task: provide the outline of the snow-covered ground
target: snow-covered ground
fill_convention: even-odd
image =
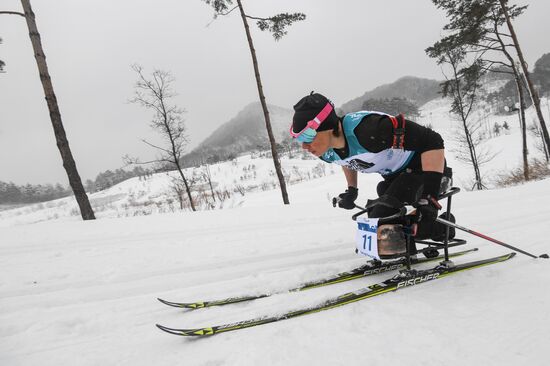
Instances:
[[[156,296],[172,300],[202,300],[262,291],[276,291],[352,268],[365,261],[354,254],[354,224],[347,211],[332,208],[327,198],[341,190],[341,177],[335,175],[290,187],[291,206],[282,206],[278,191],[255,193],[247,206],[233,209],[87,221],[57,221],[0,228],[0,365],[164,365],[183,364],[206,365],[368,365],[404,364],[427,365],[546,365],[546,349],[550,335],[550,261],[519,256],[508,262],[475,270],[317,314],[199,340],[184,339],[161,332],[153,324],[181,327],[205,326],[286,311],[377,282],[388,275],[380,275],[300,293],[283,294],[245,304],[186,312],[157,303]],[[508,189],[459,193],[453,204],[460,223],[538,254],[549,251],[550,179]],[[468,247],[480,247],[479,252],[457,259],[456,263],[507,253],[507,249],[470,236]]]
[[[283,206],[279,190],[252,190],[221,209],[195,212],[188,211],[130,217],[115,214],[132,200],[158,200],[168,178],[156,177],[147,181],[131,180],[90,196],[106,208],[98,213],[99,220],[84,222],[70,212],[71,198],[43,204],[43,208],[22,208],[0,212],[0,365],[53,365],[311,365],[546,365],[550,328],[550,261],[519,255],[508,262],[474,270],[316,314],[198,340],[186,339],[162,333],[154,323],[175,327],[201,327],[287,311],[375,283],[389,275],[378,275],[300,293],[283,293],[249,303],[187,312],[160,304],[157,297],[175,301],[193,301],[269,291],[275,292],[356,267],[366,260],[354,254],[355,223],[350,219],[351,212],[333,208],[329,199],[346,188],[342,175],[328,166],[323,174],[315,175],[317,160],[285,161],[290,172],[295,164],[317,178],[289,185],[291,205]],[[459,223],[537,254],[549,252],[550,178],[511,188],[459,193],[452,203]],[[269,160],[242,158],[233,164],[211,167],[219,186],[233,187],[237,183],[263,184]],[[517,166],[521,160],[517,130],[488,141],[503,151],[487,169]],[[509,252],[506,248],[460,232],[478,252],[456,259],[457,263],[489,257]],[[360,175],[360,205],[374,196],[378,176]],[[469,168],[458,164],[449,156],[459,186],[468,185]],[[255,163],[257,176],[248,168]],[[250,173],[252,178],[239,178]]]

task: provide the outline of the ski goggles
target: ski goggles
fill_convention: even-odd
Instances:
[[[321,123],[326,120],[326,119],[333,110],[332,104],[329,101],[322,110],[318,113],[316,117],[311,120],[307,122],[306,126],[299,132],[294,132],[292,124],[290,127],[290,133],[291,137],[297,139],[297,141],[304,143],[311,143],[314,139],[317,133],[317,130]]]

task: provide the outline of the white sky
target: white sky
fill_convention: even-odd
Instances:
[[[176,78],[177,104],[187,110],[186,120],[191,149],[249,103],[258,100],[248,47],[240,18],[236,12],[218,19],[208,27],[213,13],[210,7],[199,0],[178,1],[174,0],[93,0],[32,0],[33,5],[69,142],[82,179],[93,179],[101,171],[121,167],[124,153],[149,159],[153,152],[139,140],[145,138],[155,140],[148,124],[150,114],[136,105],[128,104],[136,77],[129,65],[139,63],[148,71],[157,68],[171,71]],[[322,92],[339,105],[377,86],[407,75],[440,79],[440,70],[423,51],[440,37],[445,18],[428,0],[369,1],[365,0],[288,0],[272,1],[244,0],[244,5],[250,15],[266,16],[285,11],[306,13],[308,19],[289,28],[289,34],[278,42],[251,24],[266,96],[269,103],[289,108],[302,96],[312,90]],[[20,184],[58,182],[66,185],[67,180],[55,142],[24,18],[11,15],[0,15],[0,35],[4,42],[0,47],[0,58],[6,62],[7,73],[0,75],[0,180]],[[543,0],[535,0],[515,24],[525,54],[531,66],[543,53],[550,52],[547,36],[550,32],[550,4]],[[0,0],[0,10],[21,11],[20,1]]]

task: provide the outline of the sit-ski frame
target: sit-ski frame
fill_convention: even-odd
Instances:
[[[452,262],[449,258],[449,253],[448,249],[451,242],[449,239],[449,227],[447,224],[446,226],[445,238],[442,243],[424,240],[416,240],[415,243],[427,245],[435,250],[440,249],[444,249],[444,254],[445,258],[441,265],[451,266]],[[378,225],[394,223],[396,219],[402,219],[412,215],[416,212],[416,208],[412,206],[403,206],[398,213],[387,217],[379,218]],[[438,201],[447,198],[446,217],[450,217],[452,200],[452,196],[460,192],[460,188],[456,187],[452,187],[446,192],[442,194],[438,197]],[[411,258],[412,236],[415,234],[406,234],[406,269],[411,270]],[[357,219],[357,217],[367,212],[369,209],[356,206],[362,210],[352,216],[353,221]],[[466,240],[460,239],[452,239],[452,246],[454,246],[466,244]],[[414,226],[411,221],[408,226]]]
[[[466,241],[462,239],[452,239],[452,243],[449,239],[449,234],[450,226],[460,230],[513,250],[532,258],[542,258],[546,259],[550,258],[549,254],[536,255],[523,250],[515,246],[511,245],[478,232],[441,218],[437,218],[436,222],[443,223],[446,227],[445,238],[443,243],[422,240],[414,241],[417,243],[424,244],[434,248],[435,250],[443,248],[445,255],[445,259],[441,264],[447,266],[451,266],[454,264],[449,259],[448,247],[451,246],[466,244]],[[390,224],[394,223],[396,219],[402,219],[408,216],[412,218],[412,215],[417,211],[415,207],[407,205],[401,208],[398,213],[384,218],[379,218],[378,224]],[[438,201],[447,198],[446,218],[450,218],[452,196],[460,192],[460,188],[456,187],[452,187],[446,192],[442,194],[438,197]],[[413,234],[406,234],[406,263],[407,271],[411,271],[411,246]],[[367,212],[369,208],[365,208],[355,205],[362,210],[352,216],[354,221],[357,217]],[[337,203],[336,198],[332,200],[335,207]],[[408,226],[412,226],[412,221],[410,221]]]

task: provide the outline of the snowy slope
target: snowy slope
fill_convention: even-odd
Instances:
[[[200,210],[221,209],[243,206],[251,192],[270,191],[278,187],[272,159],[254,154],[242,156],[231,161],[222,162],[209,166],[213,188],[216,198],[214,202],[211,198],[203,199],[201,191],[210,195],[211,189],[204,176],[206,166],[185,169],[184,173],[192,188],[196,207]],[[175,172],[158,173],[148,177],[134,177],[105,190],[89,194],[89,198],[97,218],[110,218],[139,216],[180,211],[179,202],[173,189],[173,180],[179,175]],[[74,196],[43,203],[28,205],[8,210],[0,211],[0,227],[56,220],[80,220],[80,214]],[[299,156],[281,158],[281,165],[289,185],[333,174],[338,171],[335,166],[325,164],[314,158],[303,159]]]
[[[174,300],[201,300],[268,290],[275,291],[354,267],[364,261],[353,253],[354,224],[347,211],[332,208],[327,198],[341,191],[341,177],[336,175],[290,186],[292,206],[281,206],[278,191],[254,193],[244,208],[89,221],[57,221],[0,228],[0,365],[169,365],[180,364],[207,365],[380,365],[384,364],[453,365],[475,364],[492,365],[546,365],[546,349],[550,335],[549,290],[550,262],[517,255],[512,261],[468,272],[329,311],[202,340],[187,340],[159,332],[154,323],[178,327],[202,326],[285,311],[376,282],[386,276],[380,275],[303,293],[283,294],[254,302],[187,313],[158,303],[156,297]],[[550,179],[509,189],[459,193],[454,202],[459,222],[538,254],[549,251]],[[469,247],[480,247],[480,252],[461,258],[457,262],[494,256],[509,250],[470,236]]]

